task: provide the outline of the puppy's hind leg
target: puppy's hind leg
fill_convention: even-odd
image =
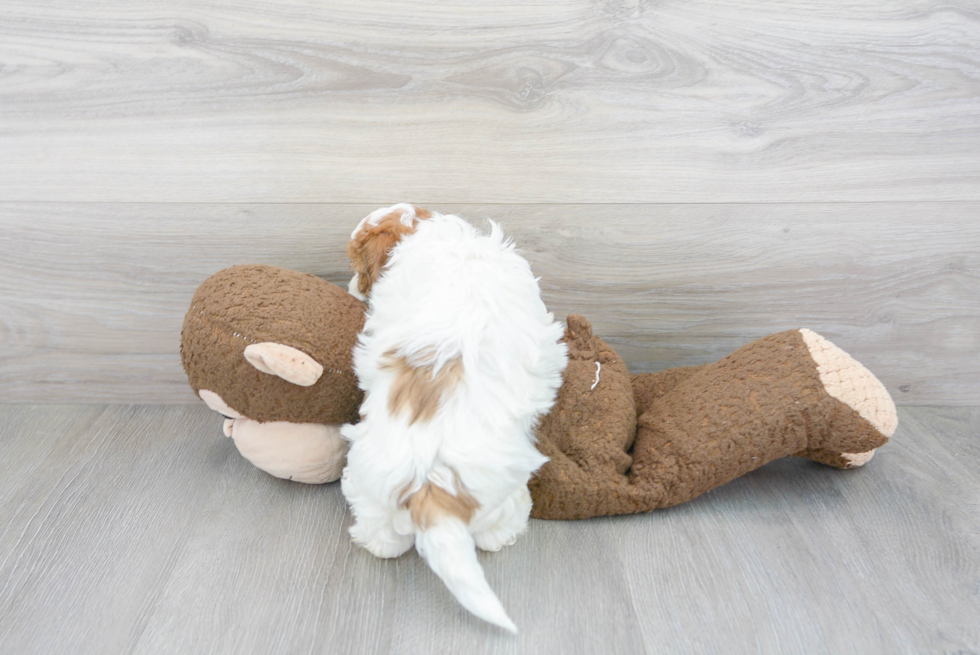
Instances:
[[[498,551],[505,546],[512,545],[525,530],[527,526],[532,503],[530,494],[526,485],[520,485],[500,506],[483,517],[479,521],[475,521],[473,537],[477,547],[485,551]]]
[[[393,516],[387,509],[368,498],[361,495],[348,474],[349,468],[345,470],[342,480],[342,489],[349,503],[354,519],[354,524],[350,527],[349,532],[354,542],[379,558],[396,558],[414,546],[414,534],[401,534],[395,530]]]
[[[358,514],[349,532],[354,542],[363,547],[377,557],[382,558],[396,558],[414,546],[414,534],[398,534],[389,520],[367,519]]]

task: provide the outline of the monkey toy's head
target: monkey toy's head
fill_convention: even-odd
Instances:
[[[192,389],[210,408],[224,415],[224,432],[251,463],[274,476],[309,483],[322,483],[339,479],[344,465],[347,445],[339,435],[339,425],[356,420],[362,396],[353,369],[352,352],[364,321],[365,305],[339,287],[314,276],[272,266],[244,265],[229,267],[211,276],[196,290],[182,326],[181,359]]]

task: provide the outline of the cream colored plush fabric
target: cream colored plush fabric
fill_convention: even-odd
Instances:
[[[889,439],[897,428],[897,415],[895,405],[884,386],[870,371],[833,343],[811,330],[805,328],[800,331],[813,359],[817,363],[819,377],[829,395],[851,407]],[[852,466],[859,466],[872,457],[867,453],[863,453],[860,457],[856,455],[845,456],[852,460]]]
[[[246,418],[229,406],[220,395],[210,390],[202,389],[199,394],[209,408],[226,417],[223,423],[223,432],[226,437],[232,438],[239,452],[254,465],[276,477],[312,484],[319,484],[333,481],[340,478],[345,462],[348,443],[339,435],[340,424],[319,424],[278,421],[262,423]]]
[[[312,484],[320,484],[338,479],[343,471],[348,446],[340,435],[338,425],[280,422],[261,423],[245,418],[233,420],[228,430],[239,452],[254,465],[276,477]]]
[[[199,393],[200,397],[210,409],[217,412],[222,415],[231,419],[243,418],[242,414],[231,408],[227,404],[219,394],[213,391],[206,389],[201,389]]]
[[[249,345],[245,348],[244,353],[246,360],[259,370],[268,374],[276,375],[287,381],[300,386],[307,387],[311,386],[317,382],[323,373],[323,366],[306,353],[290,346],[273,342],[263,342]]]

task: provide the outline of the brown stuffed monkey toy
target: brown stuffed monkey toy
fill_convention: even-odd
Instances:
[[[224,435],[231,438],[242,455],[259,468],[274,476],[308,483],[320,483],[338,480],[344,467],[347,445],[338,432],[341,424],[355,420],[362,396],[353,371],[352,351],[364,321],[365,305],[338,287],[312,275],[270,266],[233,266],[211,276],[197,289],[183,324],[181,346],[182,363],[193,391],[211,408],[224,416]]]
[[[803,456],[839,469],[865,464],[898,426],[894,404],[883,385],[863,366],[821,336],[803,328],[763,337],[715,363],[631,376],[620,356],[593,333],[588,320],[572,314],[567,321],[569,364],[554,408],[538,423],[538,449],[551,459],[530,480],[534,518],[573,519],[648,511],[683,503],[773,460],[787,456]],[[183,324],[181,358],[192,388],[212,408],[225,416],[225,432],[249,461],[274,476],[312,483],[336,480],[342,471],[346,446],[337,431],[341,423],[356,420],[361,397],[352,368],[352,350],[364,319],[365,306],[342,289],[318,278],[274,266],[235,266],[215,274],[199,287]]]

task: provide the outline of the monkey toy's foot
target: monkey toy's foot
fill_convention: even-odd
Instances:
[[[866,368],[841,349],[820,335],[808,329],[803,328],[800,332],[817,367],[817,372],[827,394],[857,413],[845,432],[854,439],[849,443],[841,438],[839,427],[833,438],[834,445],[812,444],[798,455],[838,468],[855,468],[867,463],[874,455],[876,448],[867,449],[870,440],[891,437],[897,426],[896,408],[884,385]]]

